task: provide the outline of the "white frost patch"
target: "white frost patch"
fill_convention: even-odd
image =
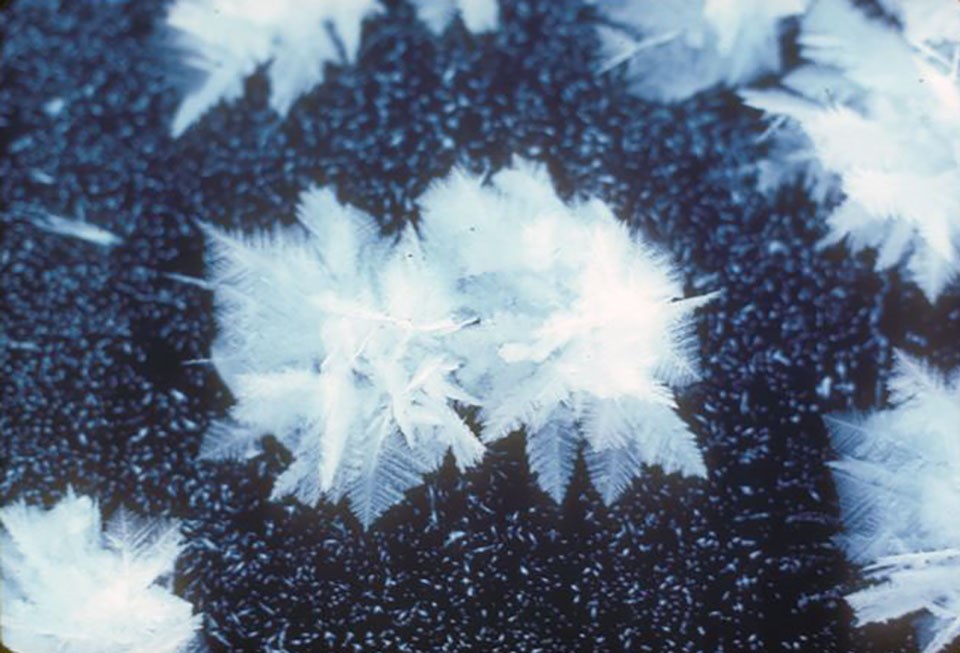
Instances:
[[[12,650],[34,653],[173,653],[191,650],[199,621],[190,604],[171,593],[165,580],[173,573],[174,563],[181,549],[179,532],[175,525],[138,519],[121,510],[102,531],[98,506],[88,498],[69,495],[49,511],[16,503],[0,510],[3,531],[0,535],[0,569],[2,573],[2,642]]]
[[[463,335],[475,353],[461,376],[482,402],[483,440],[490,442],[522,428],[526,431],[528,460],[542,488],[557,500],[562,499],[582,441],[591,477],[604,499],[612,503],[647,463],[691,475],[704,475],[706,471],[694,437],[675,409],[673,389],[696,379],[691,328],[692,312],[709,298],[684,299],[681,282],[666,257],[633,236],[602,201],[594,200],[568,205],[558,198],[544,169],[519,162],[484,185],[479,179],[457,172],[428,192],[422,201],[422,232],[427,253],[453,273],[466,299],[480,314],[484,329]]]
[[[381,10],[377,0],[175,0],[167,16],[167,23],[178,35],[189,56],[187,63],[202,74],[203,82],[188,94],[180,106],[172,124],[172,135],[179,136],[204,113],[221,101],[234,101],[242,95],[246,78],[254,73],[259,66],[267,65],[271,87],[270,106],[283,116],[296,99],[322,81],[325,63],[341,61],[341,53],[331,31],[338,38],[349,62],[357,56],[363,18]]]
[[[593,0],[604,23],[598,29],[606,59],[605,70],[627,62],[631,89],[639,96],[652,100],[679,101],[716,85],[735,87],[749,83],[765,74],[776,72],[781,68],[781,42],[782,20],[803,12],[809,0]]]
[[[298,226],[247,238],[211,233],[212,275],[222,332],[214,350],[214,362],[238,399],[232,415],[237,425],[232,434],[217,431],[204,450],[231,452],[230,440],[253,443],[259,434],[273,433],[296,455],[295,463],[278,479],[273,496],[293,495],[311,505],[324,496],[335,502],[345,496],[365,526],[403,497],[404,491],[420,482],[422,474],[437,469],[450,448],[462,468],[479,461],[483,447],[453,408],[477,403],[455,381],[454,372],[465,363],[464,353],[453,348],[452,335],[471,326],[474,318],[461,312],[448,281],[428,266],[412,227],[406,230],[395,245],[384,241],[373,218],[338,203],[330,190],[312,190],[302,195]]]
[[[248,456],[262,434],[273,433],[294,453],[295,461],[277,482],[273,496],[294,495],[307,504],[346,497],[365,526],[439,465],[449,449],[462,469],[479,461],[488,442],[525,428],[530,464],[545,492],[561,500],[583,441],[592,479],[607,502],[617,498],[647,463],[694,476],[706,473],[694,436],[676,412],[673,389],[696,378],[690,316],[707,298],[684,299],[681,283],[664,256],[636,239],[599,200],[569,205],[559,200],[545,172],[522,162],[494,176],[490,185],[457,171],[421,198],[419,235],[409,226],[393,244],[384,241],[371,217],[339,204],[329,190],[313,190],[303,195],[298,226],[246,238],[211,232],[212,275],[221,331],[213,352],[214,364],[237,398],[231,421],[212,430],[202,451],[209,457]],[[457,412],[469,406],[479,406],[483,430],[478,439]]]
[[[840,189],[844,199],[828,219],[831,231],[824,245],[845,241],[855,252],[868,247],[877,250],[876,268],[885,269],[903,263],[910,277],[933,303],[960,269],[960,89],[957,82],[957,63],[960,58],[960,30],[950,27],[960,22],[960,3],[905,0],[902,4],[906,32],[867,17],[845,0],[818,0],[802,23],[800,42],[806,65],[784,77],[782,90],[741,92],[746,102],[780,120],[791,119],[783,137],[792,141],[788,147],[778,147],[780,159],[769,166],[783,171],[782,180],[799,170],[820,199],[826,197],[825,184]],[[941,23],[929,18],[943,16]]]
[[[861,623],[882,622],[923,610],[927,615],[921,622],[921,639],[925,641],[924,653],[934,653],[943,650],[960,636],[960,522],[955,518],[960,512],[960,374],[956,373],[946,379],[902,354],[890,386],[892,407],[866,416],[837,416],[827,419],[835,447],[843,458],[833,464],[846,529],[841,541],[850,559],[866,565],[866,577],[876,584],[846,597]]]

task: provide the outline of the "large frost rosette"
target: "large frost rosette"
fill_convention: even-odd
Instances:
[[[665,258],[634,238],[599,200],[569,205],[559,199],[544,172],[522,164],[494,176],[490,185],[457,171],[422,198],[419,234],[409,225],[392,244],[381,237],[372,218],[337,203],[329,191],[317,190],[304,194],[296,227],[244,239],[212,232],[212,275],[222,332],[213,350],[216,366],[238,399],[230,420],[212,431],[205,444],[204,455],[217,456],[248,452],[261,434],[272,433],[294,453],[295,461],[276,483],[275,496],[293,494],[306,503],[346,497],[365,526],[395,502],[427,472],[438,468],[449,449],[462,469],[479,461],[486,443],[524,428],[530,464],[545,492],[562,499],[583,441],[592,479],[607,502],[617,498],[646,463],[697,476],[706,471],[694,437],[677,413],[672,389],[695,378],[689,317],[705,298],[683,299],[682,287]],[[483,431],[479,439],[460,417],[468,406],[478,407]]]

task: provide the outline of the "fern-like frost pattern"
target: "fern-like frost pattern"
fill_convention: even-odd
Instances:
[[[16,502],[0,510],[3,531],[0,535],[0,568],[2,572],[2,642],[13,650],[34,653],[174,653],[196,650],[195,632],[200,624],[189,603],[174,595],[166,585],[181,549],[180,534],[175,524],[141,519],[122,509],[110,519],[104,531],[98,506],[91,498],[69,494],[49,511]]]
[[[647,99],[672,102],[683,100],[716,85],[735,87],[750,83],[765,74],[778,72],[781,66],[781,35],[784,19],[803,12],[808,0],[672,0],[665,2],[650,0],[594,0],[602,22],[598,31],[605,58],[604,70],[625,64],[632,92]]]
[[[807,64],[785,76],[782,89],[741,92],[747,103],[772,115],[776,125],[788,124],[786,139],[797,141],[793,147],[777,148],[783,159],[770,167],[803,175],[818,197],[826,196],[823,186],[838,187],[843,199],[828,218],[830,232],[823,245],[845,241],[852,250],[876,249],[876,267],[880,270],[901,264],[931,302],[936,300],[960,269],[960,90],[956,71],[960,41],[960,5],[952,2],[887,0],[883,3],[903,21],[902,29],[866,16],[846,0],[818,0],[802,21],[800,46]],[[805,138],[799,141],[794,134],[798,129]]]
[[[338,203],[329,190],[315,189],[302,196],[298,226],[244,238],[210,231],[212,272],[222,332],[212,352],[217,368],[238,398],[230,419],[210,432],[203,453],[216,458],[254,452],[258,435],[273,433],[294,453],[295,460],[276,482],[274,496],[293,495],[305,503],[346,498],[365,526],[396,502],[451,451],[461,470],[480,461],[485,443],[525,429],[529,462],[544,491],[561,500],[583,443],[591,477],[607,502],[615,500],[647,463],[695,476],[706,472],[694,437],[677,413],[672,390],[696,378],[689,329],[691,314],[706,298],[684,299],[681,285],[664,256],[638,241],[600,201],[565,204],[557,196],[545,172],[521,161],[484,184],[476,177],[457,171],[422,197],[418,231],[408,226],[393,243],[384,241],[371,217]],[[476,407],[483,430],[478,438],[461,416]]]
[[[851,560],[864,564],[867,579],[875,583],[846,597],[861,623],[883,622],[920,611],[925,614],[919,622],[924,653],[942,652],[960,636],[960,525],[953,517],[960,512],[960,393],[960,373],[947,378],[902,354],[890,386],[892,407],[866,416],[850,415],[832,416],[828,421],[834,444],[843,457],[833,465],[846,530],[842,542]]]

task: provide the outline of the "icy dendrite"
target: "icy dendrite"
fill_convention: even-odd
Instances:
[[[204,456],[248,454],[261,434],[272,433],[294,453],[295,461],[276,483],[274,496],[293,494],[306,503],[346,497],[365,526],[394,503],[427,472],[438,468],[449,449],[462,469],[479,461],[484,447],[460,416],[464,408],[477,407],[487,442],[524,428],[530,464],[543,488],[557,500],[565,493],[583,439],[590,475],[606,501],[614,501],[646,463],[697,476],[706,472],[694,437],[677,413],[672,389],[696,378],[689,330],[691,314],[706,298],[684,299],[681,284],[665,258],[637,240],[599,200],[569,205],[559,199],[544,172],[520,163],[494,176],[490,185],[457,171],[421,198],[420,236],[409,226],[393,244],[384,241],[370,217],[337,203],[329,190],[314,190],[303,195],[298,226],[244,239],[211,232],[212,274],[221,329],[212,358],[237,399],[231,419],[212,431],[204,445]]]
[[[269,106],[283,116],[298,98],[323,81],[325,64],[342,60],[353,61],[358,54],[363,20],[383,10],[379,0],[174,0],[165,19],[187,56],[186,64],[198,72],[202,81],[183,99],[170,129],[177,137],[220,101],[235,101],[243,94],[245,81],[261,66],[266,66],[270,85]],[[469,30],[476,32],[494,30],[499,20],[498,0],[412,0],[419,16],[434,32],[441,32],[458,14]]]
[[[442,33],[458,13],[467,29],[475,33],[490,31],[496,28],[499,20],[499,9],[498,0],[412,0],[417,12],[418,17],[435,33]]]
[[[323,80],[325,63],[339,61],[344,54],[351,61],[357,56],[363,19],[379,11],[378,0],[175,0],[167,14],[167,23],[174,31],[189,56],[187,63],[201,73],[202,81],[182,102],[172,124],[173,136],[179,136],[204,113],[221,101],[234,101],[243,94],[245,79],[266,64],[271,87],[269,105],[280,114],[285,114],[296,99]]]
[[[495,175],[489,184],[458,172],[430,190],[421,202],[421,227],[427,253],[453,274],[468,303],[480,314],[481,329],[460,335],[473,353],[461,375],[471,393],[480,398],[484,441],[492,441],[524,428],[529,463],[543,489],[560,501],[570,480],[582,440],[591,479],[607,503],[617,499],[646,463],[691,475],[705,475],[705,467],[694,436],[677,413],[672,389],[696,378],[690,329],[692,312],[707,298],[684,299],[681,282],[665,257],[633,236],[598,199],[569,205],[560,200],[544,170],[520,163]]]
[[[437,469],[449,449],[462,469],[481,458],[483,447],[456,410],[478,402],[459,387],[453,375],[469,353],[454,348],[452,336],[474,324],[475,318],[461,308],[448,280],[425,261],[413,228],[407,228],[394,245],[385,241],[371,217],[339,204],[329,190],[313,190],[302,195],[298,226],[244,239],[212,232],[213,280],[221,330],[214,352],[215,364],[237,398],[232,423],[210,433],[203,453],[211,457],[241,452],[259,435],[272,433],[292,451],[296,459],[277,481],[273,496],[293,495],[309,505],[324,497],[337,501],[345,496],[362,523],[368,526],[381,512],[402,499],[405,490],[419,483],[423,473]]]
[[[172,575],[175,561],[182,547],[176,525],[139,519],[122,510],[102,529],[99,509],[91,499],[70,494],[48,511],[16,503],[0,509],[0,570],[2,574],[2,611],[0,619],[3,644],[12,650],[27,653],[172,653],[193,650],[199,617],[192,614],[192,605],[170,592],[164,579]]]
[[[791,170],[802,172],[821,199],[826,195],[823,185],[835,185],[843,198],[828,219],[830,231],[823,244],[845,241],[854,251],[875,247],[877,270],[904,263],[910,277],[933,302],[960,269],[960,89],[956,70],[960,55],[960,4],[949,0],[884,0],[884,5],[897,10],[904,28],[866,16],[846,0],[817,0],[802,22],[799,38],[805,65],[783,77],[782,89],[741,92],[747,103],[768,113],[794,143],[791,148],[777,147],[783,158],[768,165],[768,170],[779,167],[787,178]]]
[[[866,416],[838,416],[827,419],[835,447],[843,457],[833,464],[845,527],[842,543],[851,560],[865,565],[866,577],[876,583],[846,597],[861,623],[881,622],[923,611],[919,625],[925,653],[942,651],[960,636],[960,522],[955,518],[960,511],[960,372],[947,379],[901,354],[890,387],[892,407]]]
[[[809,0],[593,0],[602,21],[599,32],[607,69],[626,63],[632,91],[644,98],[665,101],[679,101],[716,85],[735,87],[750,83],[765,74],[779,71],[781,64],[781,35],[784,19],[802,12]]]

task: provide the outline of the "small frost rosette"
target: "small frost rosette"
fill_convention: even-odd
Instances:
[[[867,248],[877,249],[876,269],[885,269],[904,262],[909,276],[933,302],[960,269],[960,87],[957,80],[955,55],[960,47],[960,3],[944,0],[885,0],[882,4],[895,11],[903,24],[902,30],[886,21],[869,18],[846,0],[817,0],[802,22],[799,40],[807,64],[785,76],[782,89],[742,92],[745,102],[774,116],[775,125],[789,124],[785,138],[799,145],[775,148],[781,159],[766,166],[788,179],[793,171],[807,177],[817,196],[824,197],[823,185],[837,185],[844,198],[828,218],[830,232],[823,244],[845,241],[855,251]]]
[[[0,539],[0,570],[2,574],[1,640],[11,650],[27,653],[174,653],[193,650],[200,617],[192,614],[192,605],[173,594],[162,580],[173,573],[174,563],[181,550],[179,530],[173,524],[139,519],[122,510],[102,529],[99,509],[91,499],[70,494],[48,511],[16,503],[0,510],[3,529]]]
[[[383,239],[373,218],[338,203],[329,190],[311,190],[302,197],[297,226],[245,239],[212,232],[213,280],[221,330],[213,361],[238,400],[232,414],[235,424],[210,434],[203,453],[214,458],[242,451],[264,433],[272,433],[292,451],[296,459],[277,481],[273,496],[293,495],[311,506],[322,497],[337,501],[346,496],[363,525],[369,525],[382,511],[402,499],[404,491],[420,482],[421,474],[437,469],[451,448],[461,469],[480,460],[482,446],[454,408],[478,402],[459,387],[452,373],[465,363],[464,355],[453,348],[451,336],[476,320],[461,311],[447,280],[426,264],[413,228],[407,228],[394,245]]]
[[[233,101],[243,95],[245,79],[266,63],[271,86],[270,107],[284,115],[296,99],[322,81],[325,63],[341,61],[340,48],[350,61],[356,57],[359,46],[363,19],[380,10],[378,0],[174,0],[166,19],[189,56],[187,63],[201,74],[203,80],[182,102],[173,121],[172,134],[178,137],[204,113],[221,101]]]
[[[960,512],[960,376],[956,372],[948,379],[901,354],[890,387],[892,407],[866,416],[839,416],[827,418],[835,448],[843,457],[833,464],[845,527],[842,542],[850,559],[866,565],[866,577],[876,583],[846,597],[861,623],[882,622],[923,611],[919,624],[924,653],[937,653],[960,638],[960,522],[955,518]]]
[[[737,87],[754,81],[763,75],[779,71],[781,64],[781,35],[784,19],[803,12],[808,0],[593,0],[602,22],[599,33],[608,69],[626,62],[632,91],[645,99],[664,101],[680,101],[716,85]]]
[[[428,254],[456,273],[461,291],[479,311],[484,329],[462,336],[475,339],[470,348],[477,352],[462,376],[482,403],[483,439],[489,442],[524,428],[529,463],[543,489],[558,501],[564,496],[582,441],[591,478],[607,503],[616,499],[646,464],[701,477],[706,471],[694,437],[676,411],[673,389],[696,378],[690,330],[692,312],[708,298],[684,299],[681,283],[665,257],[632,236],[605,204],[597,200],[567,205],[556,194],[544,170],[520,163],[495,175],[487,186],[475,177],[457,173],[435,187],[422,199],[422,232]]]

